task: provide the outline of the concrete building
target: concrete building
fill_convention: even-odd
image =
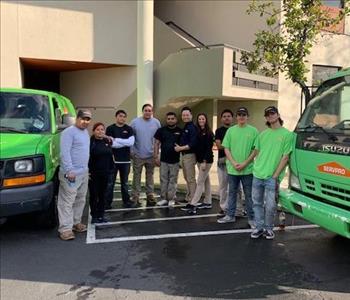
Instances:
[[[264,128],[263,108],[271,104],[278,105],[288,128],[293,128],[300,114],[300,88],[284,78],[283,74],[276,78],[249,74],[240,62],[240,49],[250,50],[255,32],[264,26],[264,19],[245,14],[249,1],[101,1],[1,1],[1,87],[23,87],[53,90],[71,98],[76,107],[89,107],[93,109],[95,120],[102,120],[107,123],[114,122],[114,109],[123,108],[129,112],[129,119],[139,114],[143,103],[154,102],[157,116],[162,117],[167,110],[178,110],[185,105],[192,105],[194,112],[205,111],[210,115],[213,128],[217,126],[218,116],[224,108],[234,109],[244,104],[251,112],[251,122],[260,129]],[[308,59],[309,63],[308,85],[312,85],[316,72],[326,72],[350,65],[350,57],[345,49],[350,49],[350,18],[346,17],[342,30],[336,34],[329,33],[322,37]],[[324,2],[329,5],[335,5],[337,1]]]

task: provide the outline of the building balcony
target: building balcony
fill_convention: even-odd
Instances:
[[[231,100],[238,101],[246,100],[273,101],[278,101],[278,78],[267,77],[262,75],[253,74],[249,73],[245,66],[241,64],[240,59],[242,50],[224,44],[199,47],[185,48],[176,53],[170,54],[158,67],[155,72],[154,97],[157,107],[159,108],[170,105],[176,108],[184,104],[191,105],[192,102],[197,103],[205,99]]]

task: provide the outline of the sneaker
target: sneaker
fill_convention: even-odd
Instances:
[[[256,229],[256,225],[254,220],[248,220],[248,225],[249,225],[251,229]]]
[[[197,214],[197,210],[196,206],[193,206],[193,208],[188,210],[187,211],[187,212],[189,215],[193,215]]]
[[[73,232],[71,231],[73,230],[66,230],[68,231],[64,231],[59,234],[60,239],[65,240],[63,241],[71,240],[75,239],[75,236]]]
[[[245,211],[236,211],[235,216],[238,217],[247,217],[247,212]]]
[[[256,239],[264,235],[265,232],[264,229],[254,229],[251,234],[250,236],[252,239]]]
[[[223,224],[224,223],[232,223],[236,221],[236,218],[234,217],[230,217],[232,216],[225,215],[224,217],[217,220],[217,223]]]
[[[197,205],[196,204],[196,208],[201,209],[210,209],[212,208],[212,204],[210,203],[201,203]]]
[[[168,204],[170,207],[174,207],[176,205],[176,201],[174,200],[170,200]]]
[[[155,204],[158,206],[163,206],[168,205],[168,201],[164,199],[159,201]]]
[[[217,215],[217,217],[224,217],[226,215],[224,210],[220,210]]]
[[[193,205],[189,204],[185,205],[187,206],[181,207],[181,210],[186,211],[193,210],[191,209],[195,208]]]
[[[270,240],[274,239],[275,235],[273,231],[274,230],[269,229],[267,230],[266,230],[265,234],[265,238],[269,240]]]
[[[73,225],[73,231],[80,233],[88,231],[87,230],[87,226],[81,223],[80,223]]]
[[[108,223],[109,221],[109,219],[105,217],[99,217],[97,221],[97,223],[101,224],[102,223]]]
[[[155,206],[157,204],[156,200],[152,197],[147,197],[147,206]]]

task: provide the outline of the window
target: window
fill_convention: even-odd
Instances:
[[[333,7],[338,8],[340,9],[344,7],[344,1],[342,0],[322,0],[322,4],[329,7]]]
[[[341,67],[333,66],[327,66],[317,65],[313,65],[312,72],[312,85],[314,86],[318,86],[324,81],[337,72],[340,68]]]

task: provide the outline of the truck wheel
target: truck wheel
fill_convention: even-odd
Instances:
[[[34,217],[35,217],[35,223],[38,227],[50,229],[55,227],[58,223],[57,206],[57,195],[58,194],[54,195],[49,206],[46,210],[36,213]]]

